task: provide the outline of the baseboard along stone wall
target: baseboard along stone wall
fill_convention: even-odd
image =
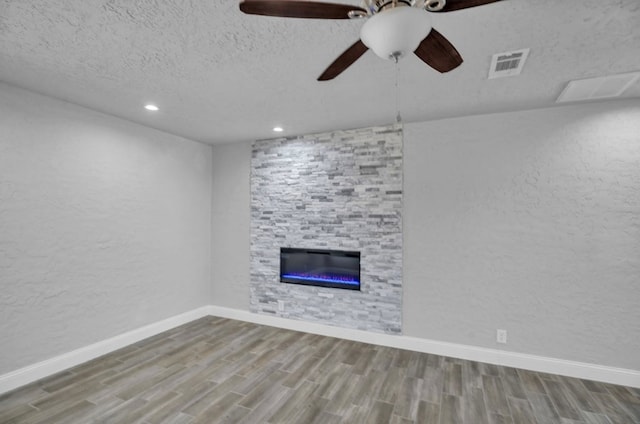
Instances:
[[[252,148],[251,171],[251,197],[250,308],[251,312],[369,331],[400,334],[402,327],[402,182],[403,175],[402,132],[401,126],[385,126],[294,137],[255,141]],[[280,247],[361,251],[361,291],[355,291],[280,283],[279,278]]]

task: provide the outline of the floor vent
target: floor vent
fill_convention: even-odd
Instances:
[[[499,53],[493,55],[488,78],[491,79],[519,75],[522,70],[530,49],[526,49]]]
[[[618,97],[624,93],[629,87],[640,79],[640,72],[628,73],[570,81],[556,100],[556,103],[583,101]]]

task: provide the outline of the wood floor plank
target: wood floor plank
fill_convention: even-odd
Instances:
[[[307,380],[307,376],[311,375],[319,365],[319,358],[312,356],[306,359],[297,369],[289,374],[285,379],[282,384],[287,387],[291,388],[295,388],[303,381]]]
[[[240,394],[245,395],[249,393],[256,388],[256,386],[266,379],[270,375],[276,371],[280,369],[280,364],[276,362],[269,362],[259,369],[252,373],[244,374],[235,374],[238,376],[243,377],[244,380],[239,384],[234,387],[233,391]]]
[[[224,417],[227,412],[236,405],[244,396],[233,392],[228,392],[216,400],[205,403],[203,409],[194,410],[196,408],[190,408],[190,410],[185,410],[184,412],[195,417],[195,422],[205,422],[209,423],[212,422],[220,417]]]
[[[195,417],[203,413],[210,405],[215,403],[226,396],[230,392],[239,384],[244,380],[244,377],[236,376],[233,376],[213,387],[195,402],[185,407],[180,411],[192,416]],[[239,394],[240,399],[244,397]]]
[[[88,392],[100,390],[106,387],[100,382],[104,377],[111,376],[114,372],[111,370],[105,370],[86,379],[74,380],[67,386],[59,390],[48,396],[41,398],[31,404],[39,410],[52,410],[55,408],[63,408],[85,398],[82,397]]]
[[[303,403],[297,414],[292,418],[292,423],[309,423],[313,421],[317,416],[321,414],[324,408],[329,401],[326,399],[318,397],[308,397]]]
[[[479,363],[470,361],[465,361],[462,366],[462,379],[463,391],[465,395],[470,392],[474,391],[474,389],[483,389],[482,375]]]
[[[397,354],[394,359],[393,366],[404,369],[406,369],[409,365],[412,355],[413,352],[406,350],[398,350]]]
[[[441,406],[440,424],[459,424],[463,422],[463,416],[461,404],[460,397],[448,394],[444,394]]]
[[[440,408],[440,404],[432,403],[420,400],[418,404],[418,408],[417,412],[416,421],[418,423],[439,423]]]
[[[92,403],[85,400],[81,400],[58,412],[57,414],[41,413],[39,417],[34,416],[29,419],[29,424],[45,424],[53,422],[61,422],[63,421],[72,423],[81,417],[86,415],[95,408],[95,404]]]
[[[329,413],[325,410],[323,410],[315,417],[311,423],[312,424],[337,424],[341,423],[342,419],[340,416],[333,414]]]
[[[390,403],[394,403],[396,400],[398,392],[400,388],[401,383],[404,377],[404,370],[400,368],[394,367],[390,367],[386,373],[385,378],[379,391],[377,397],[380,400]]]
[[[399,415],[392,414],[392,416],[389,422],[389,424],[413,424],[416,422],[415,421],[410,419],[398,416]]]
[[[510,411],[502,381],[498,377],[487,375],[483,375],[483,383],[486,407],[489,413],[493,413],[505,416],[510,416]]]
[[[24,420],[25,416],[33,415],[39,411],[35,408],[28,404],[19,404],[12,407],[3,407],[0,411],[0,423],[16,423]]]
[[[607,386],[606,384],[594,381],[588,380],[581,380],[582,384],[591,392],[600,393],[608,393]]]
[[[36,384],[32,384],[18,388],[0,395],[0,412],[9,410],[14,407],[29,404],[51,394],[45,391],[40,387],[39,382]]]
[[[353,374],[363,375],[367,374],[370,369],[372,365],[372,361],[376,354],[376,350],[369,346],[357,360],[352,369]]]
[[[363,354],[367,347],[365,343],[353,342],[349,348],[345,356],[342,361],[344,363],[350,365],[354,365]]]
[[[422,400],[432,403],[440,404],[442,398],[444,381],[444,371],[440,368],[434,368],[429,366],[426,373],[423,378],[421,397]]]
[[[508,402],[510,406],[512,419],[515,423],[524,424],[538,424],[530,404],[528,400],[512,397],[508,397]]]
[[[540,378],[537,373],[531,371],[518,369],[517,372],[520,379],[525,390],[529,392],[534,392],[542,394],[547,394],[546,390]]]
[[[158,385],[164,385],[168,379],[184,370],[186,368],[181,364],[176,364],[167,369],[127,387],[117,393],[116,396],[124,400],[131,399]]]
[[[583,411],[582,413],[584,417],[584,420],[586,424],[612,424],[611,420],[606,416],[601,414],[597,414],[589,412],[585,412]]]
[[[328,399],[333,399],[336,393],[349,377],[350,375],[350,367],[344,363],[340,363],[335,366],[335,368],[323,378],[317,381],[318,387],[314,394],[316,396]]]
[[[409,365],[407,369],[407,377],[413,377],[423,379],[427,369],[427,363],[428,355],[418,352],[412,352],[412,354]]]
[[[391,417],[394,407],[395,406],[391,403],[380,401],[375,401],[369,413],[365,422],[370,423],[388,423]]]
[[[372,361],[372,368],[381,371],[387,371],[391,366],[394,360],[396,352],[392,348],[384,347],[380,347],[376,350],[376,354]]]
[[[283,371],[277,370],[272,373],[245,396],[239,404],[247,408],[252,409],[263,400],[266,395],[272,392],[279,390],[283,391],[288,389],[280,385],[280,381],[286,377],[287,373]]]
[[[579,379],[571,378],[565,378],[562,383],[566,390],[567,395],[571,398],[573,404],[581,411],[594,412],[598,412],[594,407],[595,403],[590,393]]]
[[[558,414],[561,418],[565,418],[573,420],[581,420],[582,416],[578,411],[571,401],[571,400],[566,391],[566,389],[560,382],[544,379],[543,382],[546,388]]]
[[[351,398],[351,402],[355,405],[363,407],[366,407],[373,403],[374,400],[378,398],[378,394],[385,380],[385,373],[377,370],[373,370],[361,378],[358,384],[356,384],[355,391]]]
[[[422,389],[423,380],[413,377],[405,377],[401,384],[400,389],[398,392],[393,413],[398,416],[410,419],[415,419]]]
[[[540,423],[541,424],[556,422],[558,422],[560,418],[550,398],[546,395],[538,393],[529,393],[528,398],[535,415]]]
[[[127,411],[126,420],[130,422],[135,422],[142,419],[146,416],[151,414],[162,407],[169,402],[179,397],[180,394],[173,392],[167,392],[151,400],[148,400],[142,405],[134,411],[133,408]]]
[[[123,402],[112,408],[105,410],[101,413],[96,415],[94,419],[96,422],[105,423],[117,423],[129,421],[130,417],[134,415],[134,412],[144,407],[147,403],[145,400],[137,398],[133,398]],[[48,422],[58,422],[49,417],[50,421]],[[70,418],[69,422],[73,422]]]
[[[325,411],[337,415],[344,416],[348,411],[353,403],[353,394],[363,377],[359,375],[350,374],[342,383],[340,387],[325,408]]]
[[[520,423],[515,423],[511,417],[511,415],[508,415],[508,416],[495,413],[489,413],[488,415],[490,424],[518,424]]]
[[[168,402],[161,406],[145,417],[145,422],[151,424],[158,424],[165,421],[178,412],[196,402],[212,388],[216,386],[215,383],[208,381],[203,381],[187,389],[186,389],[176,397],[171,398]]]
[[[210,416],[202,416],[198,417],[194,420],[194,424],[236,424],[244,419],[252,411],[249,409],[235,404],[230,406],[230,407],[226,412],[221,415],[216,417]]]
[[[140,424],[245,423],[325,423],[532,424],[623,424],[640,423],[640,390],[631,388],[397,349],[219,318],[208,317],[181,326],[0,396],[0,422],[25,424],[114,423]]]
[[[303,381],[293,393],[274,414],[269,417],[269,422],[273,423],[288,422],[294,422],[292,418],[299,413],[305,400],[311,397],[312,393],[317,389],[318,385],[317,383],[313,383],[309,381]]]
[[[507,396],[513,397],[521,399],[528,399],[526,394],[519,375],[518,376],[517,370],[509,367],[501,367],[500,372],[501,378],[503,382],[503,386],[506,392]]]
[[[599,413],[606,415],[613,424],[623,424],[633,422],[633,418],[620,403],[616,400],[616,398],[607,391],[607,393],[597,393],[591,392],[591,396]]]
[[[484,399],[484,391],[479,388],[472,388],[465,392],[465,396],[462,399],[462,407],[464,415],[464,423],[484,424],[488,424],[488,416]]]
[[[462,396],[462,367],[460,364],[452,363],[448,363],[445,371],[444,378],[444,393],[445,393],[457,396]]]

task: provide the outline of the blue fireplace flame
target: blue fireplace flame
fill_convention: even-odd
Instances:
[[[292,274],[285,274],[281,277],[308,281],[312,282],[314,281],[319,282],[323,282],[344,284],[348,284],[356,286],[359,286],[360,284],[359,280],[349,276],[335,275],[337,276],[316,276],[312,275]]]

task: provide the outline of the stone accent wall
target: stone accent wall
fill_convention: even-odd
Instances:
[[[399,334],[402,327],[402,129],[398,126],[387,126],[278,139],[255,141],[252,151],[251,191],[251,258],[250,311],[356,329]],[[361,251],[361,292],[281,283],[279,279],[279,256],[280,246]],[[284,312],[278,309],[278,300],[284,301]]]

